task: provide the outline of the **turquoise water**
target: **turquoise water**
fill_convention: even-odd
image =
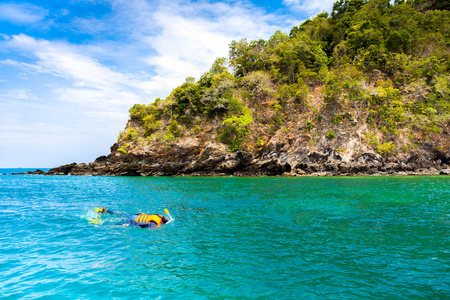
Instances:
[[[145,178],[123,177],[27,176],[0,176],[0,299],[272,299],[445,299],[450,297],[449,254],[450,204],[450,177],[300,178]],[[103,224],[95,225],[87,221],[95,217],[92,207],[105,206],[125,212],[161,212],[167,206],[176,221],[156,231],[116,225],[124,221],[119,216],[105,215]]]

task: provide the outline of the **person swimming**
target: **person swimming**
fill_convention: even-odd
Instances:
[[[100,214],[105,213],[124,216],[128,218],[128,222],[121,225],[130,225],[139,227],[144,228],[157,228],[162,226],[169,222],[169,219],[165,216],[158,214],[147,214],[143,213],[131,214],[125,214],[121,212],[109,210],[107,207],[102,207],[100,208],[94,208],[94,212]],[[170,215],[166,208],[165,211],[166,214]]]

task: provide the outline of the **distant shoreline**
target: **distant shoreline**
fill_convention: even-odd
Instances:
[[[345,173],[328,171],[323,171],[306,173],[290,172],[285,172],[278,174],[261,173],[260,169],[258,173],[252,173],[248,171],[238,171],[230,173],[213,171],[199,171],[188,174],[184,173],[172,174],[165,174],[161,172],[156,172],[152,174],[145,174],[134,172],[128,169],[128,173],[121,172],[116,174],[103,171],[94,172],[89,169],[83,172],[76,168],[80,165],[74,164],[65,165],[45,171],[38,169],[33,171],[21,172],[15,172],[8,174],[0,172],[1,175],[45,175],[49,176],[53,175],[62,176],[96,176],[119,177],[125,177],[129,176],[134,177],[363,177],[394,176],[446,176],[450,175],[450,168],[439,169],[433,168],[423,168],[412,171],[394,171],[394,168],[384,171],[376,171],[370,168],[366,171],[352,172]],[[85,164],[80,164],[84,167],[88,166]]]
[[[26,173],[31,172],[33,173],[38,171],[47,172],[53,168],[33,168],[23,167],[21,168],[0,168],[0,175],[9,175],[18,174],[22,175],[23,174],[28,174]]]

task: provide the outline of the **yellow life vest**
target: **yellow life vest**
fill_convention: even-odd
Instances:
[[[143,214],[139,214],[136,220],[136,223],[148,223],[153,221],[154,222],[157,224],[157,228],[161,226],[161,217],[158,215],[153,215],[145,214],[141,213]]]

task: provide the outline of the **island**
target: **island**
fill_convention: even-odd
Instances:
[[[335,3],[331,13],[324,12],[291,29],[289,34],[277,31],[267,40],[240,40],[229,43],[229,58],[217,58],[209,70],[198,79],[190,77],[180,86],[176,87],[166,99],[156,99],[149,104],[137,104],[130,108],[129,120],[108,154],[97,158],[94,162],[63,165],[44,173],[48,175],[168,176],[304,176],[403,175],[422,174],[427,175],[450,174],[450,5],[448,1],[397,1],[393,4],[387,0],[340,0]]]

